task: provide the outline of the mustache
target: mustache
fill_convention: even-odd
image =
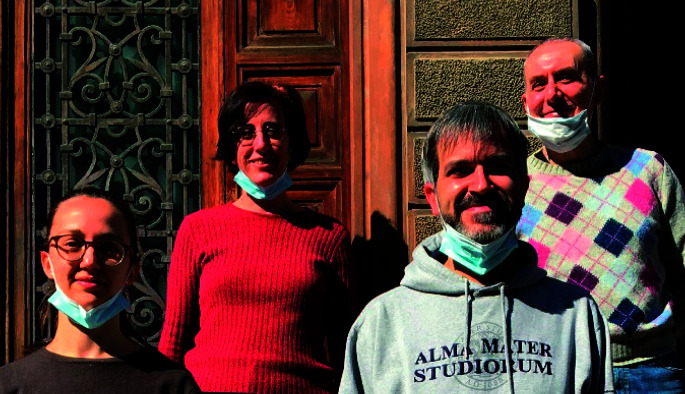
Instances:
[[[495,214],[505,213],[511,210],[511,203],[505,198],[498,193],[488,193],[484,195],[478,195],[468,193],[462,200],[455,204],[455,212],[461,212],[467,209],[478,206],[489,206]]]

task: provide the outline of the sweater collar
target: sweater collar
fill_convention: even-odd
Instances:
[[[528,165],[531,170],[535,172],[542,172],[551,175],[578,175],[600,173],[605,169],[610,162],[610,155],[606,144],[600,142],[601,146],[596,155],[594,155],[584,160],[572,163],[568,163],[563,165],[552,164],[547,161],[544,157],[541,150],[536,152],[528,157]]]

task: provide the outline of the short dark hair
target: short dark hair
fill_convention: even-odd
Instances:
[[[138,242],[136,223],[135,217],[130,208],[128,203],[122,198],[112,192],[91,186],[86,186],[74,189],[67,193],[54,203],[48,217],[47,226],[47,235],[46,239],[49,239],[49,234],[51,230],[56,212],[60,205],[64,202],[73,198],[81,196],[103,199],[111,203],[122,215],[124,219],[126,228],[129,234],[129,238],[131,251],[131,264],[137,263],[140,257],[140,250]]]
[[[244,126],[253,114],[246,114],[246,107],[250,104],[269,104],[282,111],[285,119],[285,129],[288,136],[289,155],[288,170],[291,171],[304,162],[310,150],[310,144],[306,128],[306,120],[301,97],[297,90],[289,86],[281,85],[274,85],[256,81],[249,81],[240,85],[231,92],[220,108],[217,122],[219,137],[214,159],[223,161],[227,164],[230,171],[234,173],[238,173],[238,167],[233,163],[236,158],[239,135],[235,132],[238,128]]]
[[[521,176],[527,176],[528,140],[510,115],[498,106],[484,102],[474,101],[469,101],[454,106],[444,112],[441,116],[433,125],[424,141],[422,156],[422,170],[425,183],[435,183],[436,178],[440,167],[438,155],[438,146],[442,144],[454,144],[464,137],[470,138],[475,142],[495,142],[506,146],[518,162]]]

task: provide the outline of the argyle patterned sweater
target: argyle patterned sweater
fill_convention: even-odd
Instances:
[[[348,231],[335,219],[310,211],[281,216],[247,211],[228,203],[222,206],[202,210],[187,216],[180,226],[172,254],[168,280],[166,313],[159,350],[172,360],[183,363],[204,391],[255,393],[276,392],[307,393],[336,393],[342,369],[346,336],[356,315],[350,289],[349,249],[350,239]]]
[[[662,156],[646,150],[604,145],[600,154],[584,162],[564,167],[550,164],[533,155],[527,160],[531,180],[522,217],[517,228],[520,237],[534,246],[539,256],[539,266],[558,279],[583,287],[592,294],[609,323],[612,346],[612,358],[615,365],[624,365],[649,359],[675,350],[675,341],[682,328],[682,315],[676,309],[685,307],[685,296],[682,289],[683,254],[685,250],[685,211],[683,190],[677,178]]]

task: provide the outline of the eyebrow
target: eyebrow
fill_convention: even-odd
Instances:
[[[575,67],[569,67],[571,66],[553,71],[552,75],[557,76],[563,74],[573,73],[574,74],[582,77],[583,73]],[[534,75],[527,79],[527,81],[532,82],[540,80],[547,80],[547,72],[542,74],[538,74]]]
[[[475,163],[481,163],[485,164],[494,163],[500,163],[509,161],[511,159],[511,155],[505,152],[494,154],[488,156],[485,160],[460,159],[454,160],[448,160],[444,163],[446,167],[450,167],[468,165],[472,165]]]
[[[68,236],[69,235],[74,236],[78,236],[85,240],[85,234],[79,229],[68,230],[68,229],[58,234],[52,235],[49,238]],[[108,233],[98,234],[94,237],[93,237],[92,241],[103,239],[107,240],[108,239],[115,239],[123,243],[126,242],[123,238],[112,232],[113,233]]]

